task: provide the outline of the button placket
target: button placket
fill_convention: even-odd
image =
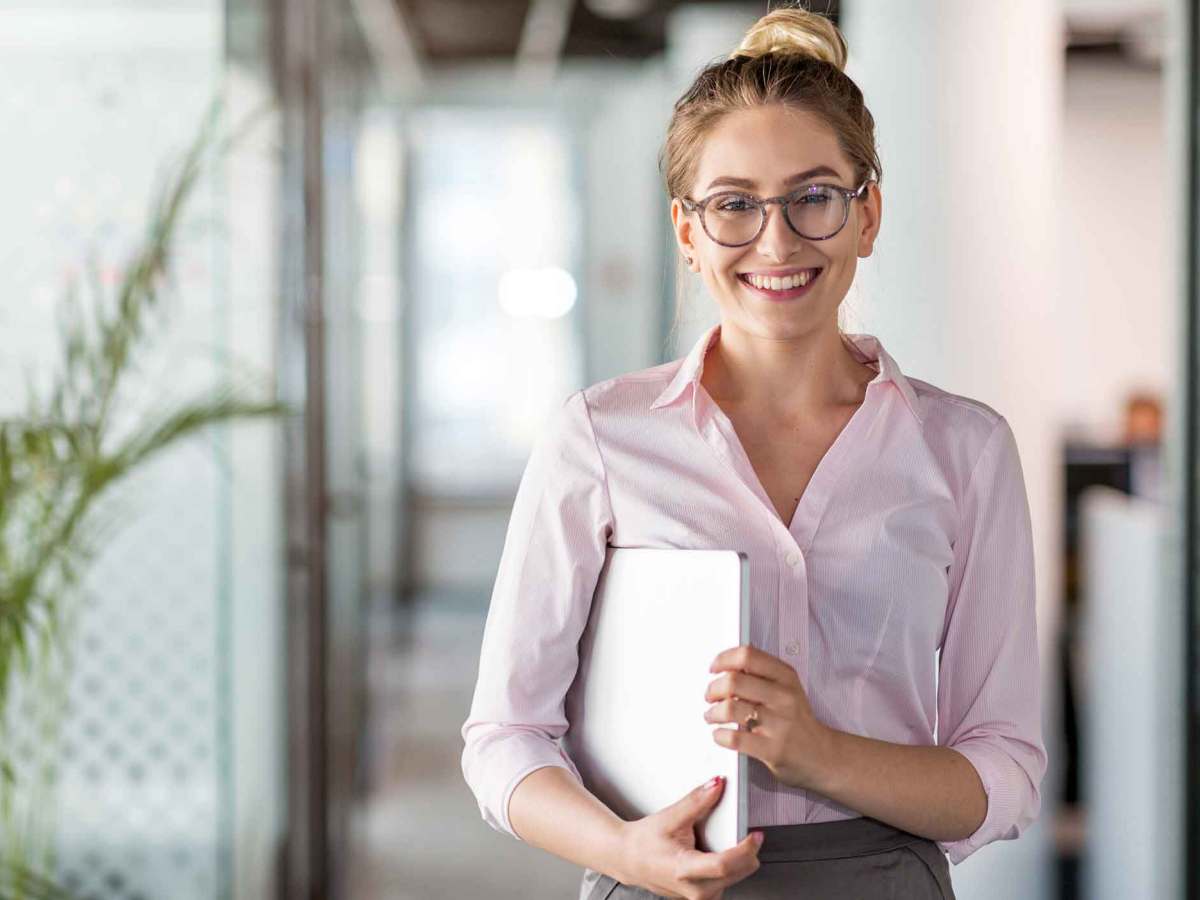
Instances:
[[[781,567],[781,600],[779,607],[778,629],[781,655],[790,662],[798,672],[803,672],[806,667],[800,664],[807,656],[807,631],[808,609],[807,574],[804,555],[795,545],[794,540],[789,531],[781,540],[786,541],[783,557],[785,565]]]

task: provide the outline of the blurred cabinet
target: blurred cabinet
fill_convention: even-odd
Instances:
[[[1082,894],[1091,900],[1122,900],[1133,897],[1168,898],[1182,896],[1181,787],[1184,781],[1181,710],[1183,703],[1181,608],[1171,601],[1174,579],[1162,564],[1166,524],[1166,507],[1104,486],[1083,490],[1080,505],[1080,556],[1085,588],[1079,628],[1083,660],[1081,680],[1086,701],[1081,708],[1081,786],[1087,799],[1087,842],[1083,865]]]

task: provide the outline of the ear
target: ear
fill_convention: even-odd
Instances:
[[[678,197],[672,198],[670,212],[676,243],[682,255],[692,261],[688,268],[698,272],[698,256],[693,239],[693,217],[687,213]]]
[[[859,230],[857,255],[861,258],[869,257],[873,251],[873,245],[880,229],[882,209],[882,195],[878,184],[873,181],[868,186],[865,194],[861,199],[854,201],[858,207],[858,215],[857,219]]]

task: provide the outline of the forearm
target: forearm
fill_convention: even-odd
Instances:
[[[561,767],[546,766],[535,770],[520,781],[510,797],[508,812],[510,825],[522,840],[578,865],[624,880],[623,827],[626,823]]]
[[[965,756],[948,747],[898,744],[830,729],[826,760],[819,782],[812,785],[813,790],[862,814],[918,835],[940,841],[960,840],[974,833],[982,823],[987,811],[987,796],[975,768]]]

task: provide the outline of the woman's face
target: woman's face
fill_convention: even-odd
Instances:
[[[762,337],[785,338],[836,325],[838,307],[847,292],[856,271],[857,258],[870,256],[881,218],[881,194],[874,182],[851,204],[845,226],[832,237],[811,241],[792,231],[783,218],[779,204],[770,204],[764,229],[755,241],[740,247],[727,247],[712,241],[702,228],[698,210],[688,213],[677,198],[672,199],[671,214],[679,249],[692,260],[691,270],[701,273],[710,294],[721,308],[721,321]],[[826,183],[857,190],[850,161],[843,154],[831,129],[810,113],[774,104],[727,114],[706,137],[689,197],[697,202],[717,191],[739,190],[762,199],[786,194],[805,184]],[[746,281],[753,274],[781,276],[810,269],[810,280],[798,296],[769,295]],[[723,178],[742,179],[750,184],[713,184]],[[788,177],[808,172],[802,181],[789,183]]]

